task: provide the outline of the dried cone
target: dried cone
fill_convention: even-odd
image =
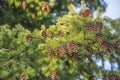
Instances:
[[[22,72],[19,76],[19,80],[25,80],[25,74],[23,73]]]
[[[92,11],[89,9],[84,10],[86,11],[81,10],[83,11],[80,11],[79,15],[84,17],[88,17],[91,13],[92,15]]]
[[[59,49],[58,48],[54,50],[54,54],[55,58],[58,58],[59,56]]]
[[[63,37],[64,35],[63,31],[59,30],[61,31],[58,31],[58,35],[59,37]]]
[[[52,55],[53,51],[52,47],[51,46],[47,46],[46,52],[47,56],[48,56]]]
[[[98,43],[102,43],[103,41],[103,35],[101,33],[97,33],[96,36],[96,40]]]
[[[60,44],[59,48],[59,52],[61,56],[64,56],[67,52],[66,44]]]
[[[50,2],[45,2],[42,6],[42,11],[45,11],[49,13],[51,10],[49,3]]]
[[[37,16],[36,15],[35,13],[31,13],[33,14],[31,15],[33,19]]]
[[[56,79],[57,74],[57,70],[53,70],[51,73],[51,79],[54,80]]]
[[[26,9],[27,5],[26,1],[23,1],[22,4],[22,8],[25,9]]]
[[[49,3],[47,3],[46,6],[46,12],[48,12],[48,14],[51,10]]]
[[[68,43],[67,44],[67,49],[69,56],[73,56],[75,54],[73,53],[78,53],[78,46],[76,42],[72,40]]]
[[[85,22],[85,26],[88,31],[92,32],[94,29],[94,27],[92,23],[91,22],[87,22],[86,24]]]
[[[33,37],[31,35],[27,35],[26,38],[27,42],[31,42]]]
[[[96,22],[96,24],[94,25],[96,33],[100,33],[101,29],[102,31],[103,26],[102,22]]]
[[[46,6],[45,2],[42,6],[42,11],[45,11],[45,6]]]
[[[46,31],[42,31],[41,35],[42,35],[43,38],[46,38]]]
[[[46,34],[48,38],[52,38],[53,35],[51,30],[48,30],[46,33]]]

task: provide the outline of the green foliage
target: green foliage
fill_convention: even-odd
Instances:
[[[96,57],[102,59],[103,61],[107,59],[113,62],[117,61],[119,66],[120,61],[119,57],[117,57],[114,55],[120,56],[120,50],[118,49],[114,49],[114,51],[108,55],[105,53],[107,52],[102,50],[104,49],[100,49],[101,45],[101,44],[96,41],[96,33],[95,31],[89,32],[85,27],[85,23],[88,22],[92,22],[94,25],[96,21],[102,22],[103,24],[103,28],[101,32],[104,36],[104,40],[112,43],[112,45],[115,41],[116,35],[118,39],[120,34],[117,29],[119,29],[117,25],[119,25],[119,19],[115,20],[112,20],[108,18],[99,18],[93,19],[91,16],[87,17],[80,16],[79,14],[74,12],[75,11],[70,10],[69,13],[57,19],[57,23],[55,25],[51,25],[46,29],[44,25],[42,25],[40,30],[38,29],[33,30],[32,32],[24,28],[23,27],[22,25],[18,24],[13,28],[6,24],[7,25],[1,25],[0,28],[0,78],[10,80],[16,78],[20,78],[20,74],[23,73],[25,74],[25,80],[33,80],[37,79],[44,80],[49,80],[51,76],[51,72],[54,70],[58,71],[57,75],[56,80],[75,80],[77,75],[78,77],[79,75],[83,76],[84,80],[91,80],[89,79],[95,80],[101,76],[106,75],[104,74],[109,74],[113,73],[118,74],[120,71],[105,71],[103,67],[99,67],[93,59]],[[55,50],[62,44],[67,44],[72,40],[76,42],[78,47],[78,54],[76,58],[66,53],[62,56],[55,57],[54,53],[53,51],[49,57],[46,53],[47,49],[47,46],[51,46],[53,50]],[[41,35],[44,30],[47,34],[47,32],[50,31],[52,32],[52,36],[48,38],[48,33],[45,38]],[[65,32],[63,37],[59,37],[57,33],[59,32],[57,31],[61,31]],[[114,34],[110,32],[113,28],[116,32]]]

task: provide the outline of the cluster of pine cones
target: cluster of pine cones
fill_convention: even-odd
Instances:
[[[120,47],[120,41],[118,40],[114,41],[116,42],[114,43],[113,44],[109,42],[104,40],[103,35],[102,33],[97,33],[96,36],[96,41],[101,44],[101,47],[102,51],[106,51],[108,54],[113,52],[114,49],[119,49]]]
[[[42,31],[41,35],[42,35],[43,38],[47,38],[45,37],[52,38],[53,36],[53,32],[50,30],[46,31]],[[59,37],[63,37],[64,35],[63,31],[61,30],[60,31],[59,30],[57,34]]]
[[[42,11],[50,12],[51,10],[51,6],[50,8],[49,2],[45,2],[42,6]],[[22,4],[21,4],[23,9],[25,9],[27,6],[27,2],[25,1],[23,1]]]
[[[88,17],[91,13],[92,15],[92,11],[89,9],[84,10],[80,11],[79,15],[84,17]]]
[[[93,22],[88,22],[84,24],[86,25],[85,26],[87,30],[91,32],[94,31],[97,33],[100,33],[103,27],[103,26],[102,22],[96,22],[94,25]]]
[[[120,41],[118,40],[113,44],[109,42],[104,40],[103,35],[101,32],[101,31],[103,27],[103,26],[102,22],[95,22],[95,24],[94,24],[91,22],[87,22],[86,24],[85,22],[85,27],[88,31],[93,32],[94,31],[96,35],[96,41],[101,44],[101,47],[102,51],[106,51],[108,54],[113,52],[114,49],[118,49],[120,45]]]
[[[76,42],[72,40],[70,41],[66,44],[60,44],[59,47],[57,47],[54,51],[52,47],[53,46],[47,46],[47,51],[46,49],[47,56],[49,56],[53,55],[57,58],[60,57],[64,57],[65,54],[71,57],[76,58],[78,54],[78,46]]]
[[[120,76],[113,74],[109,76],[106,76],[102,79],[105,80],[120,80]]]

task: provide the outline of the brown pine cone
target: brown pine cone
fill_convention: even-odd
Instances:
[[[48,38],[52,38],[53,35],[51,30],[48,30],[46,33],[46,34]]]
[[[45,2],[42,6],[42,11],[50,12],[51,10],[49,3],[50,2]]]
[[[89,9],[85,9],[87,10],[82,11],[84,10],[80,11],[79,15],[84,17],[88,17],[91,13],[92,15],[92,11]]]
[[[27,35],[26,38],[27,42],[31,42],[33,37],[31,35]]]
[[[94,26],[91,22],[87,22],[86,24],[85,22],[85,26],[87,30],[91,32],[94,31]]]
[[[78,53],[78,46],[76,42],[72,40],[68,43],[67,44],[67,50],[69,55],[71,56],[75,53]]]
[[[23,1],[22,3],[22,7],[24,10],[27,6],[27,5],[26,1]]]
[[[60,44],[59,48],[59,52],[61,56],[65,55],[67,52],[66,44]]]
[[[95,29],[93,29],[97,32],[95,33],[100,33],[101,29],[102,31],[103,26],[102,22],[96,22],[96,24],[94,26]]]
[[[47,46],[46,52],[47,56],[50,56],[53,52],[52,46]]]
[[[92,15],[92,11],[90,9],[86,9],[84,12],[83,16],[86,17],[88,17],[91,13]]]
[[[45,2],[42,6],[42,11],[45,11],[46,7],[44,6],[46,6]]]
[[[59,30],[61,31],[58,31],[58,35],[59,37],[63,37],[64,35],[63,31]]]
[[[98,43],[102,43],[103,41],[103,35],[101,33],[97,33],[96,36],[96,40]]]
[[[59,49],[58,48],[54,50],[54,54],[55,58],[58,58],[59,56]]]
[[[41,35],[42,35],[43,38],[46,38],[46,31],[42,31]]]
[[[19,76],[19,80],[25,80],[25,74],[23,73],[22,72]]]
[[[56,79],[57,74],[57,70],[53,70],[51,73],[51,79],[54,80]]]
[[[46,6],[46,12],[48,12],[48,14],[51,10],[49,3],[47,3]]]

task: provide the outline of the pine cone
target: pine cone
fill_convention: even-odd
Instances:
[[[42,35],[43,38],[46,38],[46,31],[42,31],[41,35]]]
[[[84,10],[86,11],[81,10],[83,11],[80,11],[79,15],[84,17],[88,17],[91,13],[92,15],[92,11],[89,9]]]
[[[85,22],[85,26],[87,30],[91,32],[94,31],[94,27],[92,23],[91,22],[87,22],[86,24]]]
[[[27,6],[27,5],[26,1],[23,1],[22,3],[22,7],[24,10]]]
[[[47,46],[47,48],[46,52],[47,56],[50,56],[53,52],[53,50],[51,46]]]
[[[59,37],[63,37],[64,35],[63,31],[58,31],[58,35]]]
[[[74,53],[78,53],[78,46],[76,42],[72,40],[68,43],[67,44],[67,50],[69,55],[72,56],[73,56]]]
[[[48,30],[46,33],[46,34],[48,38],[52,38],[53,35],[51,30]]]
[[[96,22],[95,26],[94,24],[95,29],[93,29],[97,32],[95,33],[100,33],[101,29],[102,31],[103,26],[102,22]]]
[[[51,10],[49,3],[50,2],[45,2],[42,6],[42,11],[50,12]]]
[[[67,51],[66,44],[60,44],[59,48],[59,52],[61,56],[62,56],[67,53]]]
[[[98,43],[102,43],[103,41],[103,35],[101,33],[97,33],[96,36],[96,40]]]
[[[58,58],[59,56],[59,49],[58,48],[54,50],[54,54],[55,58]]]
[[[19,76],[19,80],[25,80],[25,74],[23,73],[22,72]]]
[[[53,70],[51,73],[51,79],[54,80],[56,79],[57,74],[57,70]]]
[[[92,15],[92,11],[90,9],[86,9],[84,12],[83,16],[86,17],[88,17],[91,13]]]
[[[27,35],[26,38],[27,42],[31,42],[33,37],[31,35]]]

